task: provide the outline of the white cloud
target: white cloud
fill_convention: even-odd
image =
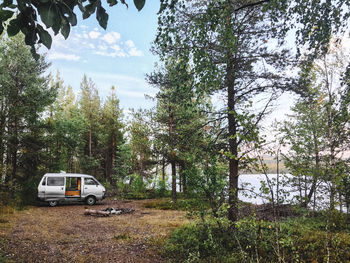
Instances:
[[[121,50],[120,46],[116,44],[116,45],[111,46],[112,49],[116,51],[121,51]]]
[[[95,49],[95,45],[91,43],[89,43],[89,47],[92,49]]]
[[[134,42],[131,40],[127,40],[125,43],[128,48],[128,55],[131,56],[141,56],[143,55],[142,51],[138,50],[135,46]]]
[[[128,40],[124,43],[130,48],[131,48],[135,47],[135,45],[133,41],[132,40]]]
[[[126,53],[122,51],[117,51],[119,52],[115,52],[111,53],[111,56],[114,57],[127,57],[127,54]]]
[[[110,32],[106,34],[105,34],[102,39],[106,42],[111,45],[112,44],[116,43],[121,37],[120,33],[116,32]]]
[[[112,58],[119,57],[127,57],[128,55],[124,52],[121,50],[120,51],[112,52],[100,51],[96,51],[95,54],[108,57],[114,57]]]
[[[101,34],[100,32],[96,31],[91,31],[90,33],[89,31],[89,36],[91,39],[95,39],[99,37]]]
[[[138,50],[135,48],[131,48],[128,52],[129,55],[132,56],[141,56],[143,55],[142,51]]]
[[[75,61],[79,61],[80,59],[80,57],[74,54],[65,54],[57,52],[53,52],[48,55],[48,59],[55,60],[62,60]]]
[[[100,50],[106,50],[109,48],[105,45],[99,45],[98,48]]]

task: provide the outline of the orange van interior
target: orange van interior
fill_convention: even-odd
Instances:
[[[66,180],[66,187],[65,196],[68,197],[79,197],[81,194],[81,178],[77,177],[67,177]]]

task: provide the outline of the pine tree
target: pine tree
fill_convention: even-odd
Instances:
[[[97,175],[99,168],[99,164],[101,157],[98,145],[99,140],[98,135],[100,128],[99,129],[100,117],[100,100],[96,86],[94,82],[85,75],[84,76],[80,85],[81,91],[80,99],[79,101],[80,109],[86,121],[86,131],[84,135],[85,144],[84,155],[84,165],[82,166],[87,173]]]
[[[120,168],[123,166],[122,159],[123,161],[123,144],[125,143],[123,130],[124,126],[122,119],[123,115],[119,105],[119,100],[116,95],[115,89],[112,85],[111,92],[104,104],[102,109],[101,120],[101,124],[103,136],[102,143],[104,147],[104,156],[103,160],[104,166],[105,179],[110,183],[116,188],[118,179],[123,178],[123,169]]]
[[[33,59],[29,49],[24,43],[24,39],[22,35],[11,38],[1,36],[0,53],[0,82],[1,114],[0,118],[1,122],[0,126],[1,144],[0,151],[1,169],[2,179],[10,184],[10,190],[13,192],[15,182],[19,182],[22,186],[37,175],[45,146],[44,133],[45,135],[45,126],[43,120],[43,114],[49,105],[54,101],[56,94],[55,88],[48,85],[48,77],[43,75],[49,65],[45,62],[45,58],[42,56],[37,60]]]

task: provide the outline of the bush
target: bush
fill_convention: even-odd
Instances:
[[[159,180],[157,183],[157,185],[155,191],[155,196],[159,198],[165,197],[169,197],[171,193],[167,188],[166,181],[162,180]]]
[[[147,186],[148,182],[144,182],[144,179],[140,176],[135,174],[130,176],[130,181],[132,182],[128,184],[123,182],[119,182],[118,185],[118,191],[122,198],[131,199],[139,199],[154,198],[155,194],[153,190],[148,190],[146,186]]]
[[[320,219],[302,219],[298,218],[284,222],[276,223],[265,221],[258,221],[253,217],[247,217],[237,222],[233,229],[224,224],[220,225],[210,221],[187,225],[175,230],[166,243],[163,250],[165,256],[169,258],[172,262],[241,262],[278,262],[276,239],[278,236],[279,256],[285,262],[326,262],[329,257],[329,262],[350,262],[350,234],[346,232],[339,233],[335,232],[326,232],[324,226]]]

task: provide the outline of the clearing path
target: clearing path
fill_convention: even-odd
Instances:
[[[171,231],[187,222],[184,212],[178,211],[147,209],[143,207],[147,200],[137,201],[111,201],[105,200],[94,206],[90,207],[81,204],[65,205],[54,207],[31,207],[27,210],[0,215],[0,256],[0,261],[11,262],[104,262],[164,262],[158,250],[164,239]],[[100,210],[108,207],[136,209],[132,214],[113,215],[105,217],[88,216],[84,215],[85,208]]]

